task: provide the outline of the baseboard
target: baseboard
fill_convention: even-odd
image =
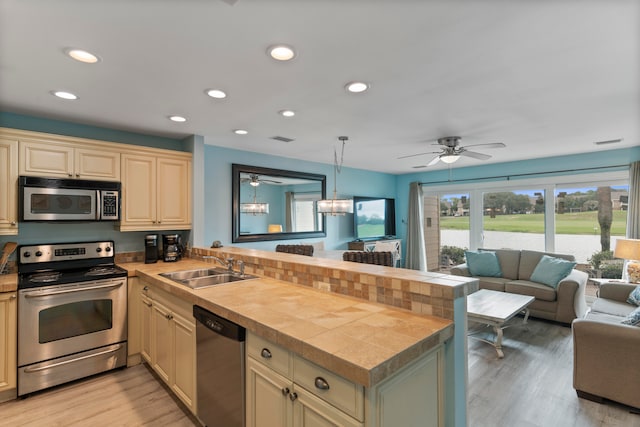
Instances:
[[[14,389],[11,389],[0,392],[0,403],[12,400],[15,400],[17,397],[17,388],[12,388]]]
[[[604,398],[596,395],[579,390],[576,390],[578,397],[598,403],[602,403],[604,402]]]

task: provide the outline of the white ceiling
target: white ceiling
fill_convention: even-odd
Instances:
[[[240,0],[232,6],[220,0],[0,0],[0,110],[167,137],[203,136],[208,144],[331,164],[338,135],[348,135],[344,166],[393,173],[411,173],[415,165],[426,165],[433,155],[397,160],[400,156],[431,151],[438,136],[462,135],[462,145],[503,142],[507,148],[482,151],[494,156],[487,162],[463,157],[454,167],[639,146],[640,90],[640,2],[636,0],[520,0],[428,0]],[[297,48],[298,56],[290,63],[278,63],[265,54],[268,45],[285,42]],[[70,46],[95,52],[103,61],[93,65],[75,62],[62,53]],[[372,85],[368,92],[356,95],[345,92],[345,83],[363,79]],[[79,95],[76,101],[63,101],[49,94],[59,88]],[[229,94],[225,100],[216,100],[204,95],[207,88],[222,88]],[[166,119],[171,114],[185,115],[188,121],[179,125]],[[595,141],[625,138],[617,145],[595,146]],[[281,109],[294,109],[298,115],[288,119],[276,114]],[[291,144],[272,140],[274,135],[296,139]],[[250,132],[240,137],[231,132],[238,127]],[[441,163],[429,169],[447,167]]]

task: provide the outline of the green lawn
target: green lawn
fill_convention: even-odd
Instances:
[[[532,233],[544,233],[544,214],[520,214],[518,215],[499,215],[494,218],[488,216],[484,216],[484,230],[491,231],[498,231]],[[596,210],[591,212],[571,213],[567,213],[560,215],[556,215],[556,234],[600,234],[600,228],[598,223]],[[441,229],[456,230],[469,230],[469,217],[440,217]],[[625,235],[627,211],[614,211],[612,226],[611,231],[611,235],[621,236]]]

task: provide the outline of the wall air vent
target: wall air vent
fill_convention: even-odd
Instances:
[[[602,141],[598,141],[594,143],[597,145],[603,145],[614,144],[622,142],[624,140],[621,138],[617,139]]]
[[[274,136],[269,139],[271,139],[287,143],[294,141],[294,139],[281,136]]]

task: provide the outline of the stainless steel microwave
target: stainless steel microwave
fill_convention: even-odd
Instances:
[[[121,184],[117,182],[49,178],[21,176],[19,180],[20,210],[20,217],[22,221],[118,221],[120,217],[120,196]]]

